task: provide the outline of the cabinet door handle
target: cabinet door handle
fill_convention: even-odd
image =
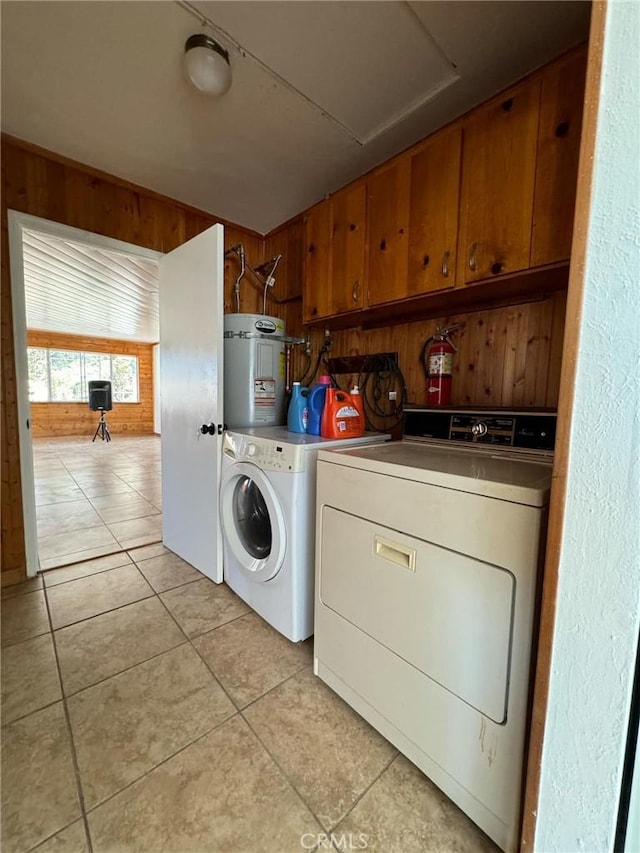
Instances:
[[[353,300],[354,302],[358,302],[359,298],[360,288],[360,284],[359,280],[356,280],[353,285],[352,294]]]
[[[470,270],[475,271],[477,267],[476,253],[478,244],[475,242],[471,244],[469,254],[469,266]]]
[[[448,265],[450,256],[450,251],[446,251],[444,254],[442,264],[442,276],[446,278],[449,276],[449,269]]]

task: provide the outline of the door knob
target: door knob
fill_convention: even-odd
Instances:
[[[200,432],[204,435],[208,434],[211,435],[215,435],[216,431],[216,426],[212,422],[208,424],[203,424],[200,428]]]

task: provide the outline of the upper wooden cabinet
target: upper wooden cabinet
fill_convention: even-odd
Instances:
[[[566,287],[566,262],[570,257],[580,141],[587,50],[581,48],[557,60],[351,184],[309,211],[305,220],[305,259],[304,318],[306,322],[364,311],[355,318],[345,317],[344,324],[381,316],[389,308],[408,317],[437,302],[443,309],[462,301],[520,298],[537,293],[536,287]],[[483,282],[481,287],[465,290],[465,285]],[[458,287],[456,294],[441,293]]]
[[[537,138],[540,100],[540,78],[534,78],[515,87],[470,113],[463,126],[464,137],[458,261],[458,283],[469,283],[499,275],[525,269],[529,266],[535,180]]]
[[[332,314],[345,312],[363,307],[365,288],[365,246],[366,184],[362,181],[348,186],[336,193],[331,199],[331,241],[330,310]]]
[[[548,67],[544,73],[542,79],[540,117],[537,152],[531,259],[531,266],[540,266],[570,258],[581,133],[586,59],[586,49]]]
[[[409,224],[410,158],[405,155],[391,161],[373,172],[369,179],[368,208],[368,260],[367,275],[368,305],[376,305],[404,298],[407,294],[408,235]]]
[[[305,322],[311,321],[362,308],[364,303],[366,184],[361,181],[345,187],[329,199],[314,206],[305,217],[305,269],[303,301]]]
[[[331,224],[330,201],[326,200],[316,205],[308,211],[304,218],[305,236],[303,310],[304,321],[309,322],[322,317],[329,316],[330,296],[331,244]]]
[[[462,139],[462,132],[459,126],[454,126],[432,136],[410,153],[410,190],[409,213],[408,268],[406,295],[411,296],[453,287],[455,283]]]

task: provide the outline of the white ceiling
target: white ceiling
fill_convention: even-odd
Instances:
[[[58,237],[25,230],[23,234],[23,253],[27,328],[71,334],[154,343],[159,339],[158,277],[158,261],[76,242]]]
[[[228,94],[216,101],[194,90],[183,76],[182,57],[185,38],[201,29],[198,21],[176,2],[16,2],[5,0],[0,5],[2,20],[2,130],[264,233],[442,125],[587,36],[590,4],[579,0],[505,0],[426,2],[318,2],[311,0],[288,2],[194,2],[217,27],[212,34],[229,49],[234,81]]]

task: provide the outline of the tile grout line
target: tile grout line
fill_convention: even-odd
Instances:
[[[55,584],[48,584],[44,581],[44,587],[51,590],[57,587],[79,580],[103,574],[118,568],[123,568],[134,563],[134,561],[132,561],[117,566],[113,566],[109,568],[102,569],[98,571],[65,580]],[[70,568],[75,565],[82,565],[82,560],[78,563],[67,566],[42,571],[42,574],[59,571],[66,568]],[[91,559],[103,559],[101,557]],[[114,555],[103,555],[107,557]],[[115,552],[118,553],[127,553],[125,552]],[[90,560],[84,561],[89,562]]]
[[[1,726],[1,730],[6,729],[16,723],[24,720],[28,717],[39,712],[47,709],[60,702],[62,698],[58,698],[46,704],[47,705],[40,706],[21,715],[5,722],[3,721]],[[61,687],[61,696],[63,695],[62,686]]]
[[[15,647],[20,644],[43,636],[47,634],[52,633],[53,629],[49,628],[50,629],[44,631],[14,642],[6,642],[1,645],[2,650]],[[44,590],[36,590],[36,592],[44,592]],[[7,600],[12,600],[10,599],[4,599]]]
[[[154,591],[154,595],[160,602],[185,639],[185,641],[171,648],[163,651],[114,674],[96,683],[102,683],[136,667],[141,664],[188,644],[196,653],[232,705],[233,711],[230,715],[213,726],[200,734],[191,741],[187,743],[132,781],[89,809],[89,814],[147,776],[165,763],[229,721],[241,713],[223,686],[209,667],[184,631],[160,596],[160,593]],[[83,691],[78,691],[74,696]],[[96,685],[90,685],[87,689]]]
[[[38,841],[36,845],[27,849],[24,853],[37,853],[37,848],[46,843],[53,840],[58,834],[66,831],[78,821],[82,819],[81,817],[73,820],[68,824],[55,832],[51,835],[44,839],[40,841]],[[85,834],[86,832],[86,826],[85,828]]]
[[[239,712],[243,719],[263,748],[267,753],[275,765],[312,816],[320,828],[323,833],[325,830],[323,824],[314,810],[301,793],[288,774],[268,748],[249,721],[244,715],[243,711]],[[285,679],[284,683],[290,679]],[[294,678],[293,674],[290,678]]]
[[[196,637],[190,638],[186,633],[164,601],[159,593],[156,594],[158,598],[169,615],[174,622],[186,638],[189,643],[212,676],[230,702],[236,710],[236,713],[240,713],[240,710],[230,695],[206,661],[195,646],[193,641],[204,635],[201,634]],[[216,626],[212,631],[217,628],[223,626]],[[235,619],[229,621],[235,621]]]
[[[74,698],[82,693],[106,682],[141,665],[157,658],[165,654],[181,647],[187,644],[188,640],[179,642],[175,645],[154,654],[149,657],[139,661],[113,673],[104,677],[97,681],[83,686],[78,689],[71,692],[65,692],[63,684],[63,691],[65,696],[69,699]]]
[[[47,594],[45,589],[45,603],[51,629],[52,640],[62,699],[62,704],[65,718],[74,773],[79,804],[81,811],[81,817],[83,821],[88,849],[88,853],[93,853],[93,846],[88,824],[81,778],[80,771],[73,734],[67,699],[64,692],[62,676],[56,641]]]
[[[205,731],[196,736],[193,740],[182,746],[174,752],[164,758],[148,770],[113,793],[93,806],[88,810],[87,815],[92,813],[105,804],[109,802],[134,785],[144,779],[160,767],[168,762],[184,751],[216,730],[220,728],[240,714],[236,711],[227,717]]]
[[[111,607],[107,609],[63,625],[59,625],[52,629],[54,632],[59,631],[90,620],[98,616],[101,616],[107,613],[111,613],[121,609],[127,606],[153,597],[156,593],[152,590],[150,594],[145,595],[138,598],[119,605],[115,607]],[[65,585],[63,583],[49,588],[50,591]],[[127,565],[115,568],[126,568]],[[84,578],[80,578],[76,580],[81,580]]]
[[[130,565],[134,565],[143,575],[149,584],[149,582],[139,565],[142,563],[152,559],[157,559],[157,557],[152,557],[138,562],[131,558],[130,557],[129,562],[107,568],[94,572],[65,580],[55,584],[44,584],[49,589],[53,589],[78,580],[82,580],[99,575],[101,575],[119,568],[124,568]],[[200,580],[200,578],[196,578],[179,584],[175,587],[170,587],[160,592],[168,592],[171,590],[195,581]],[[78,563],[49,570],[44,570],[41,574],[45,574],[50,571],[54,572],[64,568],[70,568],[74,565],[81,565],[83,560]],[[26,594],[27,592],[40,591],[39,589],[37,590],[28,590],[23,593],[18,593],[18,595]],[[102,557],[98,557],[96,558],[92,558],[84,562],[89,562],[95,559],[102,559]],[[124,551],[115,553],[122,553],[127,554],[128,552]],[[115,555],[103,555],[106,557]],[[161,556],[169,556],[167,555],[158,555]],[[155,542],[150,544],[156,544]]]
[[[340,825],[351,813],[363,798],[390,768],[394,762],[398,759],[401,754],[393,744],[389,741],[387,741],[394,749],[394,755],[366,788],[356,799],[352,805],[347,810],[339,819],[332,828],[331,831],[337,830]],[[380,736],[387,740],[383,735]]]
[[[202,637],[249,615],[256,611],[250,610],[249,613],[245,613],[195,637],[188,639],[190,643],[211,674],[237,710],[236,712],[243,720],[294,792],[309,811],[321,830],[324,830],[324,826],[291,779],[260,737],[244,714],[245,710],[297,675],[307,666],[303,664],[298,670],[242,708],[238,706],[216,675],[213,669],[200,653],[192,641]],[[165,603],[160,599],[170,615],[181,630],[183,630]]]

